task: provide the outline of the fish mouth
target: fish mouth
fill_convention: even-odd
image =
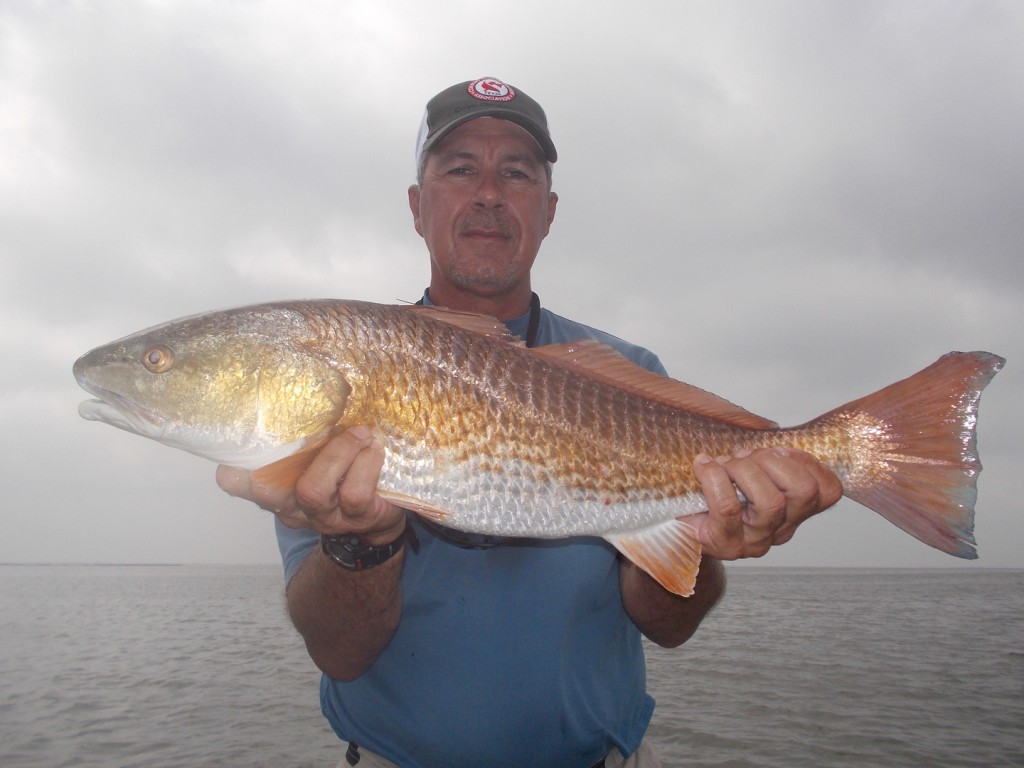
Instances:
[[[97,349],[79,358],[73,366],[73,374],[78,384],[86,391],[97,398],[80,402],[78,409],[79,415],[86,420],[101,422],[141,436],[158,439],[164,435],[167,425],[167,420],[158,414],[119,394],[98,384],[91,374],[101,349]]]
[[[92,399],[81,402],[78,408],[79,415],[86,420],[102,422],[129,432],[153,439],[159,439],[165,434],[166,420],[157,414],[139,406],[112,392],[90,387],[89,391],[101,399]]]

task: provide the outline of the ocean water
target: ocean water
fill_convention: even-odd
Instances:
[[[650,735],[666,766],[734,767],[755,766],[1024,766],[1024,571],[958,569],[930,571],[732,568],[728,595],[691,642],[674,651],[649,647],[648,684],[658,703]],[[319,713],[316,672],[285,614],[278,567],[0,566],[0,764],[3,768],[241,766],[334,768],[341,749]]]

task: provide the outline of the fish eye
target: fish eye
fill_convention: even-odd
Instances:
[[[152,373],[161,373],[165,372],[171,368],[174,362],[174,354],[171,349],[163,345],[157,345],[148,349],[143,353],[141,361],[144,367]]]

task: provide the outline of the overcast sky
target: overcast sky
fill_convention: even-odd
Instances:
[[[452,83],[492,74],[526,91],[545,107],[559,154],[555,175],[559,214],[535,270],[535,286],[548,307],[656,350],[672,373],[784,424],[799,423],[914,372],[949,350],[986,349],[1010,359],[982,400],[979,437],[983,462],[976,527],[982,566],[1024,567],[1024,521],[1016,485],[1021,466],[1024,284],[1024,4],[1017,2],[653,2],[565,4],[527,0],[504,9],[478,2],[35,2],[3,0],[0,7],[0,413],[3,428],[0,562],[277,562],[270,516],[218,491],[212,463],[79,417],[71,363],[86,350],[144,327],[194,312],[282,298],[337,297],[389,302],[417,299],[428,278],[426,254],[405,205],[416,131],[426,99]],[[843,501],[761,562],[778,565],[955,566],[960,562],[926,547],[859,505]]]

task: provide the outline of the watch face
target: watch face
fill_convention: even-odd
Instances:
[[[345,553],[353,556],[357,555],[364,550],[371,549],[370,547],[363,545],[359,538],[355,536],[347,536],[342,538],[338,541],[339,549]]]
[[[369,548],[365,547],[357,536],[322,536],[323,549],[334,561],[348,568],[357,568],[362,551]]]
[[[362,570],[382,563],[389,559],[401,549],[405,536],[404,532],[396,540],[388,544],[380,546],[372,546],[364,544],[356,535],[321,535],[321,544],[323,551],[336,563],[349,570]]]

